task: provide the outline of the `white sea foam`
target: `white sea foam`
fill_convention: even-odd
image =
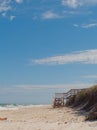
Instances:
[[[9,106],[0,106],[0,110],[18,110],[18,107],[15,107],[11,105],[7,105]]]
[[[46,105],[31,105],[33,104],[27,105],[19,105],[15,104],[14,106],[14,104],[6,105],[2,104],[4,105],[0,105],[0,110],[17,110],[21,108],[26,108],[37,107],[48,106]]]

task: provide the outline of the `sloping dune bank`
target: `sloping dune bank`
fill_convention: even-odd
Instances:
[[[79,115],[77,111],[75,111],[70,108],[65,108],[67,107],[61,108],[59,108],[53,109],[52,106],[47,106],[47,105],[45,106],[35,106],[28,108],[20,108],[17,110],[1,110],[0,113],[0,117],[7,117],[7,120],[0,121],[0,130],[97,130],[97,122],[88,122],[84,121],[85,117],[81,115]]]

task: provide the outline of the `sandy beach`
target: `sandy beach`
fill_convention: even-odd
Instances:
[[[79,115],[77,111],[75,111],[70,108],[65,108],[67,107],[61,108],[59,108],[53,109],[52,106],[48,105],[49,106],[45,105],[47,106],[37,106],[21,108],[14,110],[0,110],[0,117],[7,117],[7,120],[1,121],[0,122],[0,130],[97,130],[97,123],[96,121],[92,122],[85,122],[84,119],[85,117],[81,115]]]

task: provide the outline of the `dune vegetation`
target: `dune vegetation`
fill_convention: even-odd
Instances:
[[[82,110],[85,114],[86,116],[86,120],[97,120],[97,85],[95,85],[87,89],[84,89],[76,95],[69,98],[66,104],[67,106],[71,106],[73,108],[78,108],[78,110]]]

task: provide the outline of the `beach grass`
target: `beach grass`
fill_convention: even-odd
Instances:
[[[95,85],[89,88],[85,89],[84,89],[76,95],[71,97],[67,102],[66,105],[69,106],[73,107],[74,108],[80,108],[78,109],[85,111],[83,112],[87,112],[86,120],[97,120],[97,85]]]

